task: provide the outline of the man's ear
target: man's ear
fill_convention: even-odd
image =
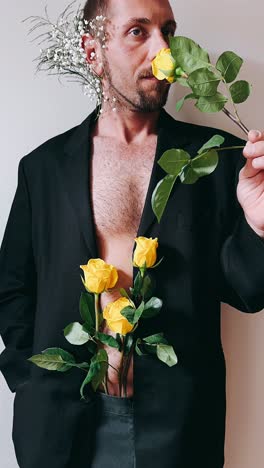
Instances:
[[[82,36],[82,46],[85,51],[86,55],[86,61],[91,65],[94,72],[100,77],[103,73],[102,56],[100,44],[95,40],[91,34],[87,33]]]

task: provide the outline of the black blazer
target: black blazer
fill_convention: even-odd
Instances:
[[[194,157],[198,149],[216,132],[226,137],[225,146],[245,144],[243,140],[220,130],[177,121],[163,109],[160,114],[157,148],[144,208],[137,235],[159,237],[159,257],[165,257],[160,266],[151,272],[156,282],[156,295],[163,299],[164,305],[161,314],[142,323],[137,330],[139,336],[163,331],[178,356],[178,364],[170,368],[152,355],[139,356],[134,352],[134,389],[135,445],[137,468],[194,468],[222,468],[224,464],[225,400],[225,362],[221,341],[220,318],[220,301],[225,302],[246,313],[256,313],[264,308],[264,242],[247,223],[236,196],[238,173],[246,161],[240,150],[221,152],[218,166],[214,173],[201,179],[193,185],[182,184],[178,177],[165,212],[159,225],[151,208],[151,195],[158,181],[166,175],[156,162],[167,148],[183,148]],[[48,347],[58,346],[68,350],[83,361],[87,355],[84,347],[73,346],[64,338],[62,329],[69,323],[80,320],[79,299],[84,287],[80,278],[80,266],[98,255],[89,191],[89,127],[96,114],[96,108],[81,124],[47,141],[21,159],[18,168],[18,182],[0,250],[0,332],[6,347],[0,357],[0,368],[11,391],[15,393],[12,439],[20,468],[89,468],[92,459],[95,424],[95,399],[91,387],[86,387],[86,401],[80,399],[79,391],[84,375],[76,367],[67,373],[51,372],[36,366],[26,359]]]

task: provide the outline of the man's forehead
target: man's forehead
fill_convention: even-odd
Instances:
[[[111,22],[115,23],[115,25],[121,27],[130,22],[134,18],[148,18],[150,22],[163,23],[166,21],[174,19],[173,11],[168,0],[109,0],[109,14]]]

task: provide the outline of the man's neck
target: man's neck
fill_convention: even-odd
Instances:
[[[157,135],[158,130],[157,125],[160,113],[160,110],[147,113],[121,109],[114,112],[111,110],[105,111],[100,115],[95,124],[93,130],[93,136],[110,137],[115,138],[116,141],[124,144],[140,144],[147,140],[149,136]]]

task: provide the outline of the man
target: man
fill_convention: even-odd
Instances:
[[[184,148],[193,155],[215,132],[213,128],[177,122],[163,110],[170,89],[167,82],[151,79],[151,62],[159,50],[169,45],[169,36],[175,33],[175,18],[167,0],[110,0],[106,2],[93,1],[86,5],[86,16],[104,13],[108,19],[108,46],[104,51],[87,37],[84,44],[88,61],[94,64],[94,71],[103,77],[103,87],[117,99],[117,113],[112,113],[107,106],[97,122],[93,111],[81,125],[51,139],[20,160],[17,190],[9,217],[0,253],[0,329],[6,348],[0,358],[0,368],[11,390],[16,393],[14,403],[13,439],[19,466],[23,468],[80,468],[150,467],[155,468],[223,468],[225,423],[225,364],[220,335],[220,301],[226,302],[246,313],[259,312],[264,306],[264,196],[264,136],[251,130],[245,151],[224,151],[215,172],[192,185],[176,183],[160,225],[151,210],[151,195],[157,183],[165,175],[156,162],[164,151],[173,147]],[[25,359],[48,347],[57,346],[76,354],[76,347],[67,344],[61,332],[65,324],[79,320],[78,302],[81,288],[79,266],[98,256],[119,268],[119,286],[129,288],[136,273],[130,264],[135,238],[139,235],[159,238],[159,253],[165,259],[153,273],[156,283],[156,295],[164,300],[163,313],[143,322],[137,330],[142,337],[162,330],[178,356],[178,365],[169,367],[151,355],[139,356],[134,352],[129,371],[128,398],[118,398],[118,383],[109,369],[110,395],[103,398],[109,415],[96,433],[97,410],[94,394],[90,388],[86,402],[79,401],[79,390],[83,377],[77,368],[64,374],[49,372],[32,365]],[[243,140],[218,130],[226,139],[226,146],[244,144]],[[133,401],[133,418],[123,427],[123,417]],[[115,294],[104,294],[101,301],[101,307],[115,298]],[[114,364],[120,356],[108,348],[110,363]],[[79,358],[85,360],[85,349],[79,349]]]

